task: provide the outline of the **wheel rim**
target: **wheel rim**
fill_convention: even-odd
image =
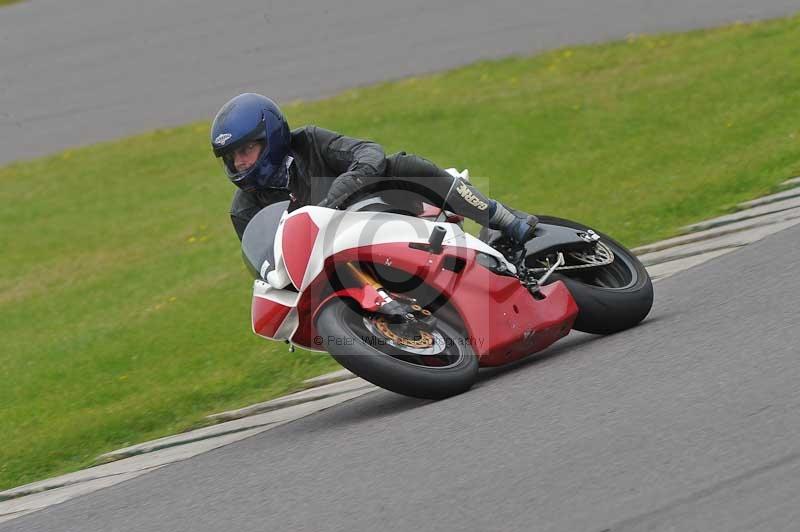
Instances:
[[[575,277],[585,283],[603,288],[617,290],[623,290],[635,285],[638,281],[638,273],[636,269],[628,256],[617,248],[606,243],[605,245],[612,249],[614,253],[614,258],[613,262],[607,265],[595,268],[588,269]]]

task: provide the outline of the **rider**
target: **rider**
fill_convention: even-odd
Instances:
[[[290,200],[289,211],[307,205],[318,204],[333,208],[341,207],[361,190],[393,178],[402,178],[403,183],[415,183],[432,191],[441,198],[448,198],[446,209],[501,232],[518,243],[532,238],[537,220],[535,216],[513,213],[500,203],[485,196],[464,179],[452,176],[426,159],[401,152],[386,158],[381,146],[373,142],[348,137],[314,126],[308,126],[291,131],[279,107],[267,97],[247,92],[230,100],[218,111],[211,128],[211,139],[214,155],[220,159],[229,179],[237,186],[230,213],[234,227],[240,240],[248,222],[262,208],[279,201]]]

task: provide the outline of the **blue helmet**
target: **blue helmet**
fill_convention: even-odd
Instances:
[[[290,132],[286,119],[277,105],[267,97],[252,93],[246,93],[235,97],[226,103],[216,115],[211,128],[211,142],[215,156],[221,158],[227,175],[234,184],[246,191],[273,188],[286,188],[288,184],[288,172],[285,161],[290,149]],[[245,169],[237,170],[234,164],[234,155],[237,150],[254,141],[260,144],[261,150],[255,163]]]

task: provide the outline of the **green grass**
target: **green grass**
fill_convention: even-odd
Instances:
[[[0,489],[86,466],[101,452],[199,425],[208,413],[269,398],[297,387],[302,379],[335,368],[330,358],[303,352],[289,354],[284,345],[265,342],[251,334],[249,323],[250,280],[245,272],[227,213],[232,191],[212,157],[208,145],[208,121],[14,164],[0,169],[0,250],[0,336],[3,342],[0,357]],[[292,124],[311,123],[382,142],[388,150],[417,152],[445,166],[468,167],[484,190],[516,207],[581,220],[615,236],[632,246],[675,234],[681,226],[730,210],[737,202],[771,192],[781,180],[800,173],[800,17],[671,36],[638,36],[612,44],[558,50],[533,57],[486,62],[440,74],[352,90],[330,99],[284,106]]]
[[[0,7],[1,7],[12,4],[17,3],[24,1],[25,0],[0,0]]]

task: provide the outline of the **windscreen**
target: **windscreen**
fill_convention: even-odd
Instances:
[[[288,207],[289,201],[282,201],[265,207],[254,216],[247,225],[242,238],[242,253],[245,264],[255,279],[265,279],[268,272],[275,268],[274,245],[276,233],[281,217]],[[262,269],[265,261],[269,262],[268,267]]]

